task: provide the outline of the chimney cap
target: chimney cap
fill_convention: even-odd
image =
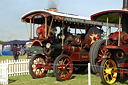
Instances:
[[[57,11],[59,10],[56,8],[49,8],[48,11],[58,12]]]

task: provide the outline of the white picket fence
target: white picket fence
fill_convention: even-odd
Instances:
[[[2,64],[4,63],[0,64],[0,84],[6,84],[4,85],[8,84],[8,65],[6,64]]]
[[[10,60],[6,59],[8,60],[1,61],[0,66],[0,84],[8,84],[8,76],[9,76],[24,75],[29,74],[29,59],[20,59],[16,61],[14,60]]]

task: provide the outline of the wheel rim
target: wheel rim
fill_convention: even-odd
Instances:
[[[31,67],[32,69],[32,73],[33,73],[35,77],[40,78],[44,76],[45,76],[45,75],[47,72],[46,63],[45,58],[44,58],[40,56],[36,56],[33,60]]]
[[[117,67],[115,62],[111,59],[110,59],[106,61],[103,68],[103,73],[105,81],[109,84],[111,84],[115,82],[117,77],[117,73],[116,70],[117,72]]]
[[[71,74],[72,74],[73,68],[72,62],[68,57],[64,56],[65,57],[60,58],[57,63],[56,68],[57,74],[60,79],[65,80],[69,78],[70,78]]]

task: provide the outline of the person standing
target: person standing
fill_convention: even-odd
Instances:
[[[13,49],[12,47],[11,52],[13,52],[14,61],[15,60],[17,60],[17,49],[16,45],[13,45]]]
[[[21,55],[21,48],[19,44],[17,46],[17,55],[16,59],[18,60],[19,58],[20,53]]]

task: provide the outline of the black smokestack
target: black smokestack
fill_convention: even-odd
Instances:
[[[122,31],[126,31],[124,32],[128,33],[128,14],[123,14],[122,17]]]
[[[128,14],[122,14],[122,31],[126,31],[124,32],[128,33]],[[128,0],[123,0],[123,8],[121,9],[125,10],[128,10]]]
[[[128,0],[123,0],[123,8],[121,9],[128,10]]]

